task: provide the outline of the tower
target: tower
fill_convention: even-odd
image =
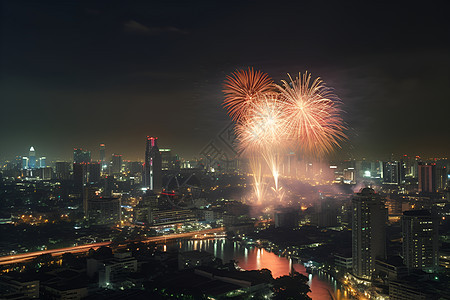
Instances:
[[[385,229],[387,218],[387,210],[380,196],[374,192],[372,188],[365,188],[353,198],[352,203],[353,214],[352,219],[352,246],[353,268],[353,273],[358,277],[370,279],[372,274],[375,269],[375,259],[378,258],[384,259],[386,255],[386,242]]]
[[[106,151],[105,147],[106,148],[105,144],[101,143],[103,144],[100,144],[99,156],[100,158],[101,170],[102,172],[107,169],[106,161],[106,157],[105,155]]]
[[[439,263],[438,246],[438,225],[429,210],[411,210],[403,212],[402,221],[402,230],[403,244],[402,249],[404,262],[408,269],[419,269],[430,272],[436,271]]]
[[[36,153],[34,147],[32,146],[29,151],[29,155],[28,168],[32,169],[36,168]]]
[[[159,150],[157,144],[157,137],[151,137],[147,136],[146,151],[145,153],[144,170],[143,178],[144,186],[153,191],[158,192],[161,190],[162,184],[162,158]]]

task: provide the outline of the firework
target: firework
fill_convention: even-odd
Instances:
[[[240,151],[250,158],[250,168],[253,175],[254,189],[257,200],[260,205],[266,190],[264,182],[264,162],[268,167],[274,182],[273,189],[277,198],[281,201],[284,195],[284,190],[279,186],[280,166],[283,155],[288,148],[294,148],[306,154],[318,157],[330,152],[334,148],[346,137],[343,131],[345,127],[341,116],[340,101],[324,84],[320,78],[311,81],[311,75],[307,73],[301,74],[294,80],[289,76],[290,81],[283,81],[281,86],[274,84],[267,74],[249,68],[247,71],[237,71],[226,78],[224,91],[225,95],[224,107],[228,110],[229,115],[236,123],[235,131],[238,137]]]
[[[249,161],[250,165],[250,167],[253,177],[253,187],[254,191],[257,201],[258,204],[261,204],[263,199],[264,199],[266,186],[265,187],[264,178],[263,166],[257,155],[250,155]]]
[[[266,94],[259,97],[252,107],[248,109],[247,116],[243,117],[241,123],[237,124],[237,133],[240,144],[241,150],[245,152],[250,152],[250,155],[259,155],[263,157],[268,166],[274,181],[275,189],[278,190],[278,185],[280,158],[280,152],[284,147],[283,143],[287,136],[286,127],[287,129],[287,121],[284,115],[283,106],[278,96],[274,94]]]
[[[299,72],[299,76],[294,80],[289,76],[290,82],[282,81],[282,86],[277,86],[280,95],[284,101],[283,109],[285,116],[289,121],[287,131],[290,135],[289,140],[305,153],[315,156],[321,156],[329,152],[334,148],[339,146],[339,142],[345,138],[343,131],[345,127],[341,116],[340,101],[324,84],[322,80],[318,78],[311,82],[311,75],[306,73],[302,76]]]
[[[267,74],[260,71],[256,71],[249,67],[248,70],[238,70],[226,78],[223,91],[225,95],[224,106],[227,110],[229,115],[234,121],[239,122],[243,117],[247,115],[249,109],[258,101],[258,97],[273,90],[273,81]]]

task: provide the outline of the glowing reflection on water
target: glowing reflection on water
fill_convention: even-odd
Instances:
[[[183,251],[190,251],[195,250],[206,251],[221,259],[225,264],[231,260],[237,261],[239,267],[245,270],[255,270],[265,268],[270,269],[274,278],[289,274],[292,269],[308,277],[308,283],[312,292],[308,294],[313,300],[331,299],[340,300],[349,299],[346,292],[339,289],[335,280],[327,274],[320,272],[312,274],[308,274],[305,267],[301,264],[296,262],[289,258],[279,256],[262,248],[241,246],[239,243],[223,239],[211,240],[195,241],[183,241],[179,248]]]

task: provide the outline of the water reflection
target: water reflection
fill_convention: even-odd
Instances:
[[[244,246],[238,243],[223,239],[197,241],[187,240],[182,241],[179,247],[182,251],[190,251],[195,250],[206,251],[221,259],[225,263],[231,260],[236,260],[240,268],[247,270],[255,270],[265,268],[270,269],[274,278],[289,274],[292,269],[308,277],[308,283],[312,292],[308,295],[314,300],[330,299],[341,300],[348,299],[346,291],[341,291],[338,287],[338,283],[330,276],[319,271],[313,275],[306,272],[306,268],[303,265],[285,257],[281,257],[264,249],[250,246]]]

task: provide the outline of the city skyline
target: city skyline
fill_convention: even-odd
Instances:
[[[449,41],[441,37],[448,36],[448,21],[438,2],[426,7],[391,3],[388,10],[380,3],[369,8],[362,4],[313,3],[279,4],[243,2],[225,4],[202,2],[197,5],[141,4],[136,6],[120,1],[109,6],[98,2],[68,2],[64,5],[55,5],[50,2],[32,4],[26,1],[2,1],[2,15],[0,88],[5,114],[0,122],[1,159],[9,158],[32,145],[49,157],[68,157],[72,148],[81,147],[94,151],[101,142],[118,153],[127,153],[132,160],[142,157],[142,139],[149,135],[160,136],[163,146],[168,146],[188,157],[193,157],[229,123],[221,106],[223,82],[227,74],[239,68],[254,67],[272,75],[277,83],[289,73],[308,71],[323,78],[343,101],[344,120],[348,125],[349,140],[341,152],[358,156],[384,156],[392,153],[431,156],[448,156],[450,128],[445,123],[449,104],[444,85],[449,82]]]

